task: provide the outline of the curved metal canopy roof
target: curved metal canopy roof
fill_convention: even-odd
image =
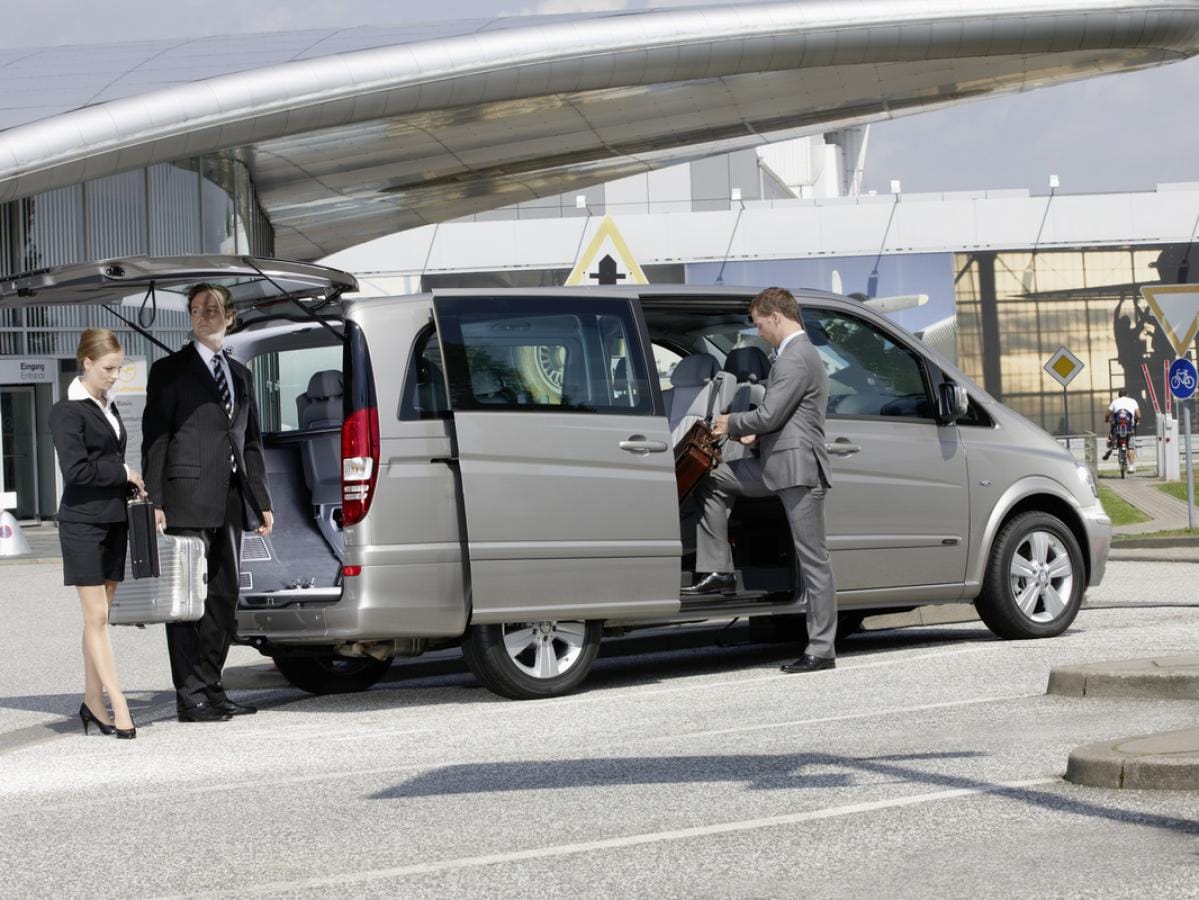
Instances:
[[[1165,63],[1193,55],[1199,47],[1199,0],[987,0],[809,0],[578,16],[501,19],[386,30],[359,29],[5,53],[0,60],[0,155],[0,202],[164,161],[225,152],[246,160],[276,235],[277,254],[313,259],[380,235],[723,152],[960,102],[966,99]]]

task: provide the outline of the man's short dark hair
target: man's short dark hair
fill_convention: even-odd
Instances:
[[[1127,395],[1127,392],[1125,388],[1119,388],[1117,393],[1119,397],[1123,397]]]
[[[190,313],[193,300],[201,294],[211,292],[219,298],[226,316],[234,314],[235,310],[230,291],[222,285],[201,282],[194,285],[187,292],[187,308]]]
[[[799,322],[799,311],[798,304],[795,298],[788,290],[778,287],[771,287],[761,291],[750,303],[750,314],[769,315],[777,312],[785,318],[795,322]]]

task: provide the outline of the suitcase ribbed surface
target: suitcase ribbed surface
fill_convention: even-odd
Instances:
[[[133,580],[128,559],[124,581],[117,587],[108,621],[114,625],[150,624],[198,620],[203,614],[207,588],[207,565],[201,538],[169,535],[158,535],[160,577]]]

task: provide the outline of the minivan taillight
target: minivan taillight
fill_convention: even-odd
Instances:
[[[374,407],[352,411],[344,421],[342,428],[342,517],[344,526],[354,525],[361,521],[368,512],[376,483],[379,459],[379,425],[377,411]]]
[[[379,420],[375,396],[373,371],[364,332],[356,322],[347,319],[344,323],[345,343],[343,355],[344,415],[341,438],[342,523],[345,528],[361,522],[369,510],[378,475],[380,448]]]

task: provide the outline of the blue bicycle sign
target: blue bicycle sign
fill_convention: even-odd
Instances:
[[[1179,358],[1174,361],[1169,370],[1169,379],[1171,394],[1180,399],[1187,399],[1195,392],[1198,378],[1195,365],[1185,358]]]

